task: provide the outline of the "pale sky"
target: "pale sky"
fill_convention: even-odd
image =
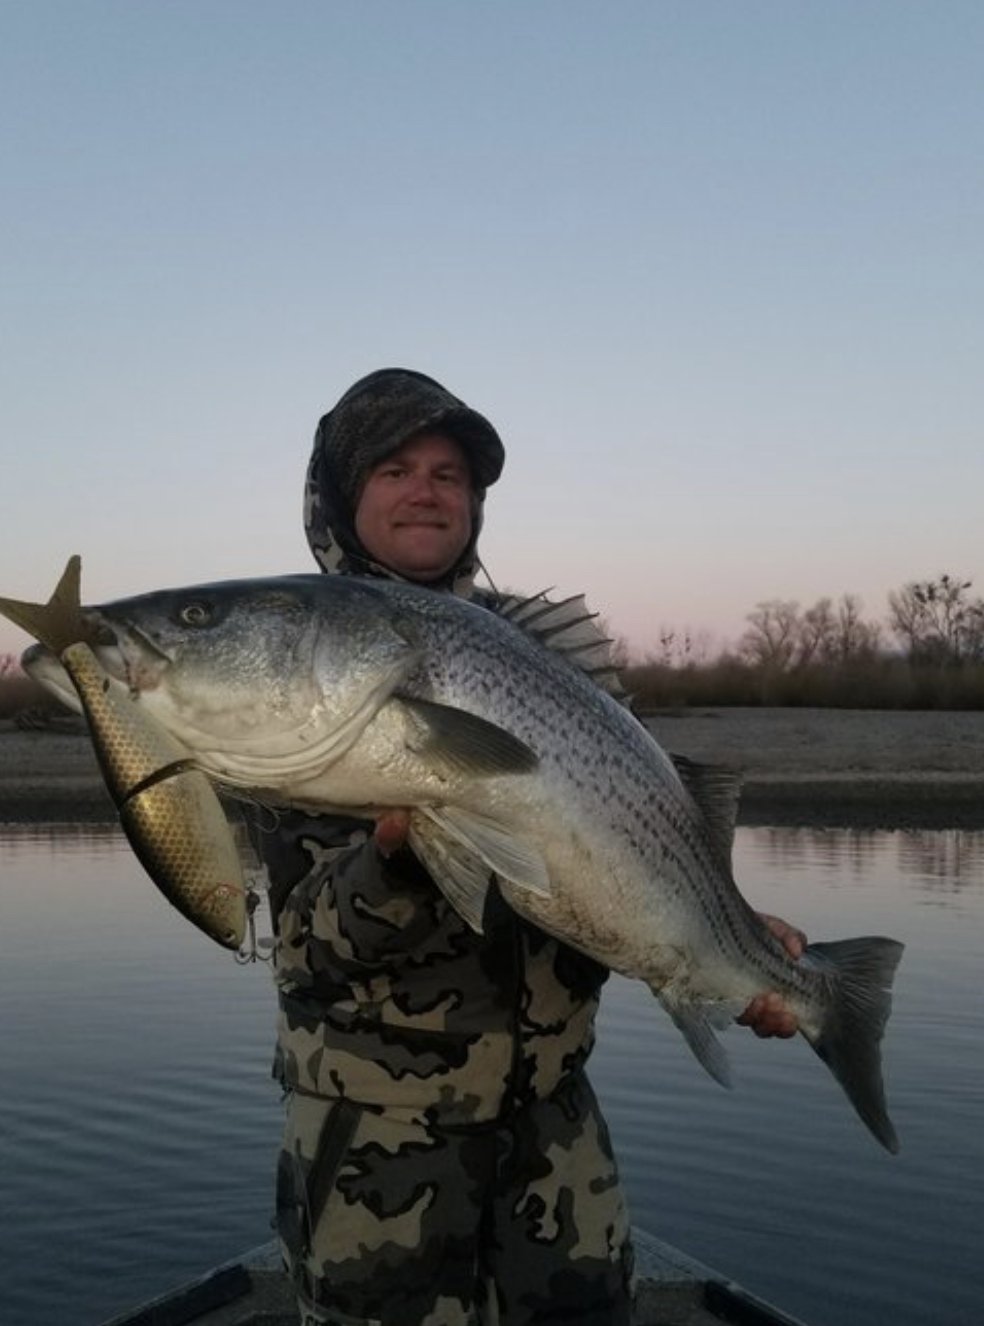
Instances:
[[[662,626],[736,640],[757,601],[860,594],[866,617],[884,618],[888,590],[949,570],[984,588],[984,12],[981,0],[593,0],[0,0],[0,446],[0,595],[46,598],[70,553],[82,553],[84,594],[91,602],[168,585],[314,569],[301,529],[301,485],[316,421],[356,377],[383,365],[427,371],[492,419],[507,443],[507,472],[489,496],[483,556],[497,584],[580,591],[639,652],[654,648]],[[28,638],[0,622],[0,651],[22,649]]]

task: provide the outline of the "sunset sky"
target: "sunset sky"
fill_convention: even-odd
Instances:
[[[505,476],[490,494],[483,556],[500,587],[582,591],[640,654],[668,627],[734,641],[757,601],[861,595],[866,617],[884,618],[888,590],[947,570],[984,585],[984,7],[978,0],[594,0],[30,0],[0,0],[0,177],[3,181],[0,339],[0,595],[45,599],[70,553],[82,553],[84,594],[93,601],[179,583],[314,569],[301,532],[301,486],[315,422],[354,379],[379,366],[404,365],[430,373],[494,420],[509,451]],[[0,652],[23,648],[26,636],[0,622]]]

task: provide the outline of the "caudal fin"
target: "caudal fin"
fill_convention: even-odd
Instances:
[[[878,936],[810,945],[800,961],[820,971],[829,994],[819,1035],[806,1035],[817,1054],[828,1065],[864,1123],[880,1143],[893,1154],[899,1150],[897,1136],[887,1113],[882,1076],[880,1044],[891,1009],[891,986],[904,946],[897,941]]]
[[[91,632],[81,614],[80,599],[80,578],[81,560],[78,555],[72,555],[49,601],[45,604],[37,604],[0,597],[0,613],[33,636],[41,643],[59,655],[71,645],[88,639]]]

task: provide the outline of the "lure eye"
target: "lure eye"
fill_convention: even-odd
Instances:
[[[192,627],[202,627],[207,625],[212,617],[212,609],[207,603],[200,601],[193,601],[181,608],[178,614],[179,619],[182,624]]]

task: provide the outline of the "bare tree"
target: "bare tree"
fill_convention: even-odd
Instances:
[[[800,623],[798,604],[794,601],[774,599],[758,603],[753,611],[746,616],[749,626],[739,641],[738,647],[740,654],[753,664],[764,666],[776,670],[785,670],[790,666],[797,653]]]
[[[705,666],[709,660],[714,640],[707,630],[693,630],[689,625],[681,629],[661,624],[658,633],[659,649],[649,656],[649,661],[668,668],[681,668],[691,666]]]
[[[823,597],[803,613],[799,626],[796,663],[802,665],[815,661],[828,662],[834,657],[837,626],[832,603],[830,597]]]
[[[889,595],[891,629],[903,643],[913,661],[933,663],[943,666],[984,658],[984,599],[970,599],[971,581],[943,573],[937,579],[910,583]]]
[[[862,602],[856,595],[844,594],[838,604],[835,647],[838,660],[844,662],[859,658],[871,658],[879,651],[881,644],[881,629],[877,623],[864,622],[861,615]]]
[[[822,597],[801,613],[795,600],[770,600],[759,603],[746,619],[750,623],[738,646],[741,656],[754,666],[766,667],[774,671],[787,671],[812,664],[836,665],[853,658],[870,657],[877,652],[880,642],[880,628],[875,624],[864,622],[861,616],[861,602],[856,596],[844,594],[835,607],[831,597]]]
[[[676,631],[672,628],[661,624],[659,628],[659,650],[655,660],[659,665],[667,667],[673,666],[676,652]]]

